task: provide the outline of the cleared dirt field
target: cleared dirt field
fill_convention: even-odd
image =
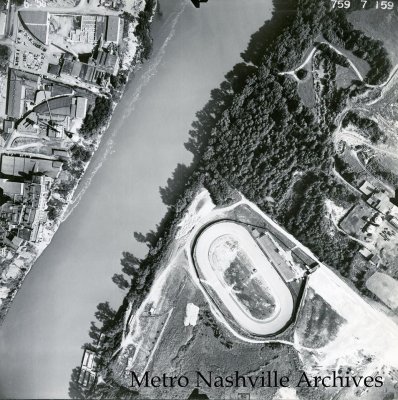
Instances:
[[[212,244],[209,251],[209,256],[211,264],[215,269],[218,279],[225,282],[228,287],[232,289],[231,294],[254,318],[261,319],[265,319],[272,315],[275,309],[275,300],[265,282],[260,279],[256,276],[256,269],[249,257],[240,247],[238,242],[230,235],[223,235],[216,239]]]
[[[366,285],[369,290],[370,290],[386,304],[390,309],[394,310],[398,310],[398,280],[394,279],[385,273],[377,272],[367,280]]]
[[[194,257],[199,276],[204,287],[210,287],[212,293],[218,297],[214,302],[223,304],[233,316],[236,322],[245,330],[255,335],[268,335],[280,331],[292,317],[293,309],[293,299],[289,289],[248,231],[241,225],[231,222],[218,222],[209,226],[199,235],[194,250]]]

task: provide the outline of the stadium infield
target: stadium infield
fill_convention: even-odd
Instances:
[[[194,261],[201,283],[205,288],[210,287],[209,293],[222,312],[224,307],[242,329],[256,336],[267,336],[281,331],[290,321],[294,310],[294,302],[290,290],[247,229],[240,224],[229,221],[222,221],[211,224],[200,233],[195,244],[193,253]],[[232,263],[235,268],[239,264],[244,271],[240,275],[245,281],[238,285],[236,280],[237,276],[232,280],[229,273]],[[268,312],[265,312],[264,304],[268,305]],[[246,266],[238,260],[246,260]],[[217,249],[221,247],[222,253]]]

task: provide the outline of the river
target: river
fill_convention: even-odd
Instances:
[[[107,300],[116,307],[121,303],[123,294],[111,280],[113,274],[120,271],[120,260],[122,251],[128,250],[141,257],[147,249],[133,239],[133,231],[147,232],[155,227],[166,211],[159,195],[159,187],[165,185],[177,163],[189,163],[192,157],[183,147],[196,112],[204,106],[209,97],[210,90],[219,85],[225,75],[240,58],[239,53],[245,49],[251,35],[271,16],[272,0],[210,0],[197,9],[187,0],[160,0],[161,15],[156,16],[153,25],[154,49],[150,60],[138,71],[128,85],[124,97],[116,109],[110,126],[80,186],[69,216],[62,224],[48,247],[35,264],[16,297],[0,331],[0,397],[5,398],[66,398],[71,370],[80,363],[82,353],[81,346],[89,341],[88,330],[98,303]]]

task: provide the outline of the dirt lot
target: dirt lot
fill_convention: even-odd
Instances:
[[[365,225],[367,220],[375,213],[374,210],[363,202],[354,207],[348,215],[341,221],[340,227],[348,234],[361,240],[366,240],[367,234],[362,231]]]
[[[366,284],[367,288],[371,291],[391,309],[394,311],[398,311],[398,281],[392,278],[388,275],[380,272],[376,272],[367,280]]]

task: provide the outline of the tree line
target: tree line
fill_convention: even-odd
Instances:
[[[366,80],[376,82],[384,77],[388,64],[386,53],[379,43],[354,30],[344,13],[330,12],[328,2],[321,0],[276,0],[273,18],[254,34],[242,57],[244,62],[237,64],[226,76],[220,86],[212,91],[210,101],[196,115],[186,147],[194,156],[191,166],[178,165],[165,188],[159,188],[162,199],[168,207],[167,213],[155,230],[146,234],[135,233],[136,239],[148,245],[148,254],[142,261],[126,251],[121,261],[123,274],[116,274],[112,279],[120,288],[127,291],[125,301],[139,304],[149,290],[165,249],[172,240],[174,228],[200,187],[206,186],[216,204],[224,204],[233,200],[236,188],[317,254],[321,260],[347,275],[358,244],[336,231],[331,234],[330,222],[325,217],[324,199],[331,199],[337,203],[353,201],[352,194],[336,181],[332,174],[335,152],[331,137],[336,117],[354,91],[336,88],[332,79],[326,83],[321,106],[328,111],[320,121],[315,116],[314,111],[305,107],[297,93],[297,82],[278,73],[298,66],[305,51],[314,45],[315,38],[322,34],[332,43],[348,47],[353,34],[366,46],[367,54],[356,54],[370,63],[371,69]],[[325,50],[323,56],[332,78],[335,74],[335,63],[343,64],[347,61]],[[381,57],[382,63],[377,64],[370,60],[370,52]],[[109,326],[119,326],[123,318],[115,317]],[[108,394],[115,390],[110,384]],[[110,361],[104,357],[103,365]]]

